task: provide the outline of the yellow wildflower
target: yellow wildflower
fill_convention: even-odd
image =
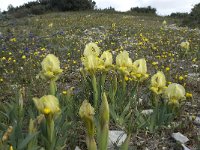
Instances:
[[[43,48],[40,49],[43,51],[45,51],[47,49],[43,47]]]
[[[181,81],[185,78],[183,76],[179,76],[179,80]]]
[[[152,66],[153,64],[154,66],[159,64],[157,63],[159,62],[152,62]]]
[[[51,23],[48,25],[51,29],[53,27],[53,23]]]
[[[16,38],[13,38],[9,40],[12,42],[16,42]]]
[[[115,28],[116,27],[116,23],[112,23],[112,28]]]
[[[156,57],[156,58],[160,59],[162,57],[158,55],[154,57]]]
[[[194,121],[196,118],[196,116],[192,115],[192,120]]]
[[[168,71],[171,69],[168,67],[166,67],[165,70]]]
[[[26,59],[26,56],[24,55],[23,54],[22,59]]]
[[[144,44],[141,42],[138,43],[139,47],[140,46]]]
[[[184,42],[183,41],[180,45],[181,47],[187,50],[188,50],[190,45],[188,41]]]
[[[2,57],[2,60],[6,60],[6,57]]]
[[[168,84],[168,85],[173,83],[169,81]]]
[[[197,58],[193,58],[195,59],[192,59],[192,62],[196,62]]]
[[[34,55],[37,56],[39,54],[36,50],[36,52],[34,52]]]
[[[63,91],[62,94],[66,95],[67,93],[67,91]]]
[[[73,64],[76,64],[78,62],[74,60],[73,59]]]
[[[186,95],[187,98],[192,98],[193,94],[192,96],[192,93],[187,92]]]

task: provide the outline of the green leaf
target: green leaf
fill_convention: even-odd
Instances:
[[[136,111],[135,113],[136,117],[135,121],[137,125],[138,130],[139,129],[143,127],[145,127],[148,122],[148,118],[144,115],[141,113]]]
[[[0,112],[1,117],[3,117],[7,119],[9,119],[9,116],[5,113],[1,111]]]
[[[129,111],[130,107],[130,100],[124,109],[121,115],[119,116],[122,118],[124,118],[128,111]]]
[[[37,135],[38,135],[39,132],[37,132],[33,134],[30,134],[19,144],[18,149],[21,150],[25,148],[26,148],[26,147],[31,140]]]
[[[119,118],[115,111],[114,110],[114,109],[111,105],[110,108],[110,113],[112,117],[116,122],[117,118]]]

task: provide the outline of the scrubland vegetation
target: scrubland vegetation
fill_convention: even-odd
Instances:
[[[130,13],[112,13],[85,11],[77,12],[53,12],[37,16],[25,17],[17,19],[1,20],[0,33],[0,136],[0,149],[29,150],[43,149],[47,150],[74,149],[78,145],[81,149],[98,150],[107,150],[109,130],[120,130],[126,134],[126,138],[122,145],[114,144],[115,149],[182,149],[183,143],[176,141],[171,137],[172,133],[179,132],[188,137],[189,141],[183,145],[193,149],[198,149],[200,144],[200,129],[197,120],[200,109],[200,68],[200,30],[186,27],[178,27],[175,23],[180,23],[180,18],[161,17],[154,15],[134,15]],[[199,10],[194,8],[193,12]]]

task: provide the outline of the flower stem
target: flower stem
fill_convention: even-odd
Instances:
[[[117,92],[117,78],[115,75],[114,78],[112,82],[112,87],[111,100],[112,104],[114,104],[115,100],[114,99]]]
[[[97,148],[96,143],[94,138],[95,130],[94,120],[93,119],[89,120],[91,119],[86,119],[85,122],[86,127],[87,131],[86,139],[86,143],[88,150],[97,150]]]
[[[97,150],[97,148],[95,140],[93,136],[91,137],[92,136],[87,136],[86,138],[86,142],[88,150]]]
[[[128,134],[128,135],[125,140],[121,147],[120,146],[120,150],[128,150],[129,144],[131,138],[131,134]]]
[[[92,74],[92,79],[93,93],[94,107],[96,110],[98,103],[98,95],[97,82],[96,78],[94,74]]]
[[[123,74],[121,80],[122,78],[122,89],[123,95],[125,95],[126,89],[126,84],[127,86],[126,82],[125,77]]]
[[[50,115],[49,115],[45,118],[48,120],[46,120],[47,134],[49,145],[47,146],[48,148],[48,150],[51,150],[53,145],[54,130],[54,121]]]
[[[57,88],[56,86],[56,82],[52,80],[50,82],[50,95],[54,95],[55,96]]]
[[[105,150],[107,149],[108,141],[109,124],[109,106],[106,95],[104,92],[103,94],[100,110],[99,126],[98,128],[99,128],[98,136],[100,137],[98,137],[99,143],[99,150]]]
[[[104,89],[105,82],[106,78],[106,72],[103,72],[101,78],[101,85],[100,83],[101,89],[101,95],[103,93]]]

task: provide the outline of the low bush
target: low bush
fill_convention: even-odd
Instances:
[[[182,25],[186,25],[190,27],[200,27],[200,3],[198,4],[196,4],[189,15],[185,17],[182,23]]]

